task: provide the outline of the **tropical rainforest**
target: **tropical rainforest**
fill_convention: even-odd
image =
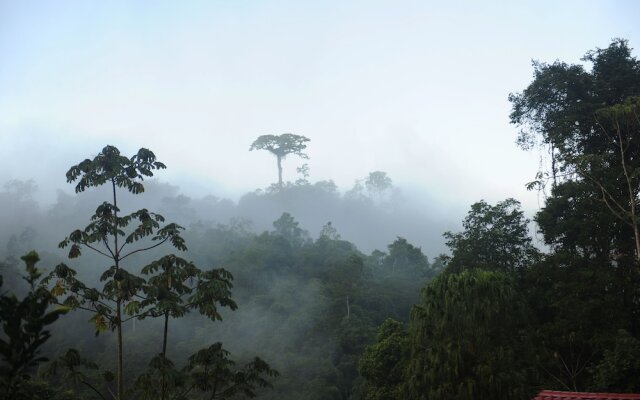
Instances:
[[[471,205],[459,231],[443,231],[448,253],[428,255],[401,235],[381,249],[364,249],[342,237],[358,225],[371,232],[394,228],[403,217],[394,210],[393,182],[383,171],[374,171],[344,194],[331,181],[309,182],[305,163],[296,182],[282,181],[282,160],[287,156],[307,157],[303,150],[313,143],[305,136],[290,134],[259,136],[249,149],[265,150],[276,156],[278,181],[268,188],[245,194],[237,203],[219,198],[190,199],[157,179],[166,167],[149,148],[127,155],[109,144],[92,157],[70,160],[66,180],[76,191],[75,197],[60,192],[56,204],[44,210],[33,200],[34,182],[8,181],[0,195],[0,261],[0,397],[8,399],[326,399],[330,400],[437,399],[530,399],[542,389],[640,393],[640,64],[626,41],[618,38],[605,48],[588,51],[580,64],[534,62],[533,81],[526,87],[509,95],[517,147],[542,153],[547,161],[526,186],[543,194],[545,202],[532,219],[545,245],[534,246],[530,221],[515,198],[492,203],[480,200]],[[310,211],[324,220],[307,219],[304,226],[297,216]]]

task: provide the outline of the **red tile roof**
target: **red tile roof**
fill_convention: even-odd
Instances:
[[[543,390],[532,400],[640,400],[640,394],[631,394],[609,393],[597,393],[575,392],[553,391]]]

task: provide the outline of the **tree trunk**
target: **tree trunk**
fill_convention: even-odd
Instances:
[[[282,174],[282,164],[281,166],[282,157],[278,155],[277,157],[278,175],[278,184],[281,189],[283,185]]]
[[[117,368],[117,400],[124,400],[124,382],[123,359],[123,349],[122,326],[122,312],[121,307],[122,299],[119,297],[117,301],[116,316],[117,342],[118,363]],[[118,236],[116,232],[114,235],[114,255],[113,257],[116,270],[119,270],[119,257]],[[116,184],[115,179],[111,178],[114,210],[114,218],[117,225],[117,205]]]
[[[625,159],[626,153],[619,125],[617,129],[621,159],[621,163],[626,180],[630,206],[630,218],[633,226],[636,249],[636,260],[640,262],[640,233],[638,229],[638,220],[636,210],[636,201],[637,197],[634,188],[636,185],[632,180],[627,168]]]
[[[350,308],[349,297],[348,295],[346,300],[347,310],[347,319],[351,318],[350,317]]]
[[[163,342],[162,353],[163,357],[166,357],[167,338],[168,336],[168,327],[169,313],[165,312],[164,318],[165,316],[164,327]]]
[[[640,262],[640,232],[638,228],[638,224],[636,222],[633,227],[634,229],[635,240],[636,250],[636,260]]]
[[[161,395],[161,399],[164,400],[166,399],[166,392],[167,388],[166,381],[166,350],[167,346],[168,328],[169,313],[165,311],[164,318],[164,330],[163,339],[162,356],[163,360],[162,374]]]
[[[123,341],[122,334],[121,311],[121,302],[119,299],[117,302],[117,348],[118,356],[117,379],[117,400],[123,400],[124,398],[123,356]]]

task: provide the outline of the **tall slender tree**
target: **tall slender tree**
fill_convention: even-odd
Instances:
[[[161,215],[142,209],[123,215],[119,206],[119,190],[124,189],[133,194],[144,193],[143,179],[153,176],[153,171],[166,168],[164,164],[156,160],[154,153],[143,148],[130,158],[123,156],[116,147],[107,146],[94,158],[85,160],[71,167],[67,174],[67,182],[78,182],[75,189],[78,194],[90,188],[105,185],[110,186],[110,199],[99,205],[89,224],[83,229],[76,229],[60,243],[60,248],[69,247],[69,258],[78,258],[84,248],[106,257],[110,265],[99,278],[104,284],[102,288],[90,287],[76,278],[76,271],[63,263],[58,265],[49,277],[55,284],[51,293],[63,298],[60,303],[70,307],[90,311],[96,327],[96,334],[115,329],[117,337],[116,358],[117,369],[116,378],[116,400],[124,399],[124,364],[123,323],[134,318],[163,317],[165,321],[161,357],[165,359],[169,317],[179,317],[193,307],[213,319],[220,319],[215,305],[235,307],[235,303],[230,299],[231,275],[223,270],[201,271],[191,263],[174,255],[167,255],[140,270],[149,276],[148,280],[131,272],[141,268],[124,264],[135,254],[145,252],[167,243],[182,251],[187,249],[184,241],[180,234],[184,228],[174,223],[163,224],[165,220]],[[184,282],[189,279],[196,281],[195,287],[187,287]]]
[[[283,183],[282,174],[282,161],[290,154],[294,154],[304,159],[309,159],[308,155],[302,152],[307,146],[305,144],[311,140],[304,136],[287,133],[279,135],[263,135],[258,137],[250,146],[250,151],[257,150],[266,150],[273,154],[277,158],[278,176],[278,186],[282,187]]]

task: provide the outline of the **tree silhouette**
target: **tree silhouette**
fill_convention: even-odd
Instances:
[[[230,299],[231,274],[223,269],[201,270],[191,263],[172,254],[166,255],[141,269],[143,276],[136,275],[122,262],[133,255],[153,249],[167,242],[171,243],[177,250],[185,251],[187,247],[181,235],[182,227],[174,223],[163,224],[165,218],[144,208],[128,214],[121,214],[118,204],[119,189],[124,188],[133,194],[144,193],[143,179],[154,175],[153,170],[166,168],[150,150],[142,148],[131,158],[122,156],[116,147],[106,146],[93,160],[87,159],[72,167],[67,173],[67,182],[78,181],[75,190],[79,192],[106,184],[111,187],[111,198],[99,205],[89,224],[82,230],[78,229],[72,232],[60,243],[60,247],[69,247],[69,258],[79,257],[83,249],[87,248],[107,258],[110,266],[102,273],[100,279],[105,285],[101,288],[92,288],[76,278],[76,271],[64,264],[59,264],[47,279],[56,280],[51,293],[60,298],[59,303],[72,308],[86,310],[93,314],[91,321],[95,323],[97,334],[111,330],[116,331],[117,337],[117,390],[116,399],[124,399],[123,323],[134,318],[164,317],[164,328],[162,350],[159,356],[164,366],[171,364],[166,360],[167,330],[170,317],[181,317],[193,308],[213,320],[221,319],[217,306],[236,308],[236,304]],[[164,400],[167,387],[163,369],[163,377],[159,386]]]
[[[281,188],[283,184],[282,175],[282,160],[286,158],[287,155],[294,154],[304,159],[309,159],[308,155],[302,152],[306,147],[305,143],[310,141],[310,139],[306,137],[289,133],[278,135],[263,135],[258,137],[250,146],[250,151],[257,150],[266,150],[272,153],[277,158],[278,174],[278,184]]]

